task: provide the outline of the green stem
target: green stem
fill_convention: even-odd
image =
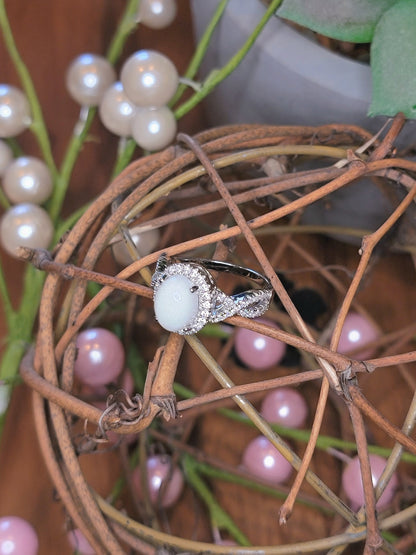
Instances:
[[[18,73],[30,105],[33,119],[31,128],[37,139],[45,161],[50,169],[55,184],[53,194],[48,205],[48,211],[55,225],[59,224],[59,216],[70,181],[73,169],[81,149],[88,135],[96,110],[91,107],[82,121],[77,123],[76,130],[69,143],[59,173],[52,154],[48,133],[42,112],[30,74],[18,51],[8,19],[4,0],[0,0],[0,26],[6,47]],[[3,355],[0,367],[0,380],[4,380],[11,387],[17,375],[20,362],[28,345],[33,339],[33,328],[37,314],[45,275],[31,266],[26,267],[21,301],[18,309],[14,312],[9,295],[6,280],[0,265],[0,294],[5,308],[8,331],[8,342]],[[137,12],[138,0],[130,0],[128,3],[109,49],[108,58],[113,64],[119,55],[127,37],[133,28],[132,14]],[[57,231],[61,233],[73,224],[75,215],[60,225]],[[0,438],[5,418],[6,409],[0,415]],[[0,203],[5,205],[4,199],[0,197]]]
[[[316,444],[317,448],[326,451],[331,448],[346,451],[357,451],[357,445],[353,442],[346,441],[335,437],[323,435],[319,435]],[[277,424],[271,424],[272,429],[281,436],[306,443],[309,439],[310,435],[310,431],[283,427]],[[255,426],[243,416],[235,411],[228,409],[221,409],[221,412],[230,419],[252,426]],[[391,454],[391,449],[386,448],[375,445],[368,445],[368,449],[369,453],[377,454],[386,458]],[[403,452],[401,457],[403,461],[416,464],[416,456],[407,452]]]
[[[42,289],[45,277],[44,273],[29,265],[25,267],[23,294],[18,309],[14,311],[9,300],[9,305],[6,310],[6,316],[8,328],[8,339],[7,346],[0,365],[0,380],[4,380],[8,382],[13,381],[17,373],[21,358],[27,346],[32,340],[33,325],[36,318],[41,296]]]
[[[317,442],[317,448],[326,451],[331,448],[346,451],[357,451],[357,445],[353,442],[346,441],[335,437],[323,435],[319,435]],[[303,430],[284,427],[277,424],[271,424],[272,429],[281,436],[301,442],[307,443],[310,436],[309,430]],[[234,410],[224,408],[219,410],[223,415],[230,419],[251,426],[255,425],[239,412]],[[190,399],[196,396],[196,394],[181,384],[174,382],[174,388],[175,394],[182,398]],[[370,453],[377,454],[386,458],[391,454],[391,449],[382,447],[375,445],[368,445],[368,449]],[[416,456],[407,452],[403,452],[401,458],[405,462],[416,464]]]
[[[117,175],[129,164],[137,144],[132,139],[127,141],[125,146],[117,158],[113,172],[113,176]],[[62,222],[60,222],[55,232],[55,239],[59,239],[62,235],[75,224],[88,207],[89,203],[74,211],[68,218]],[[72,162],[68,159],[65,174],[69,172],[70,174],[70,167]],[[64,167],[61,173],[64,174]]]
[[[4,209],[6,210],[10,208],[11,204],[8,199],[4,193],[2,189],[0,189],[0,206]]]
[[[0,370],[0,381],[12,385],[17,375],[17,369],[19,365],[26,348],[27,348],[28,338],[27,330],[24,329],[24,322],[16,319],[16,330],[20,328],[22,335],[17,337],[17,333],[10,333],[8,340],[7,346],[3,355]]]
[[[58,219],[67,190],[75,163],[86,139],[97,111],[95,107],[88,109],[87,115],[83,121],[78,123],[75,127],[76,132],[72,136],[66,151],[66,154],[62,163],[54,192],[50,202],[49,211],[54,222],[57,223]],[[135,15],[138,8],[138,0],[129,0],[113,38],[107,53],[107,58],[112,64],[116,63],[121,53],[126,40],[136,25]]]
[[[28,327],[32,328],[33,323],[37,316],[38,308],[41,298],[41,294],[45,278],[45,272],[41,271],[30,265],[27,265],[25,269],[24,278],[23,292],[18,311],[18,314],[24,319],[30,320]]]
[[[32,118],[31,129],[36,137],[43,155],[44,159],[50,170],[54,181],[57,176],[57,170],[51,148],[49,137],[41,108],[32,79],[29,72],[18,51],[11,28],[6,9],[4,0],[0,0],[0,26],[5,44],[8,52],[13,62],[20,79],[31,108]]]
[[[9,294],[6,280],[3,269],[3,265],[0,259],[0,296],[4,307],[6,322],[9,323],[14,314],[14,310],[12,304]]]
[[[190,455],[186,454],[182,460],[184,469],[187,479],[194,489],[200,496],[206,505],[209,511],[212,527],[227,531],[240,545],[249,546],[250,544],[248,540],[231,518],[222,508],[218,503],[208,487],[198,474],[198,467],[196,462]]]
[[[121,19],[117,27],[117,30],[111,42],[106,55],[107,59],[113,64],[117,61],[121,54],[127,38],[135,28],[137,25],[137,16],[140,0],[129,0]]]
[[[16,137],[10,137],[6,139],[4,139],[8,145],[11,149],[14,157],[24,156],[24,151],[20,145]]]
[[[220,20],[227,5],[230,0],[222,0],[218,5],[211,20],[205,30],[196,48],[193,56],[183,77],[191,80],[195,77],[211,41],[211,39],[216,27]],[[174,96],[169,103],[173,107],[178,101],[187,87],[185,84],[180,84]]]
[[[136,148],[136,142],[132,139],[128,139],[123,147],[119,153],[114,167],[113,173],[113,177],[117,176],[130,162]]]
[[[208,477],[236,484],[268,495],[280,499],[285,499],[287,496],[287,492],[281,491],[274,489],[269,486],[232,473],[212,466],[206,463],[195,461],[195,464],[199,473]],[[312,501],[307,500],[299,496],[296,501],[301,504],[311,507],[327,514],[332,514],[335,512],[329,508],[326,508],[317,504]]]
[[[213,71],[204,82],[202,88],[194,94],[180,106],[174,112],[176,118],[179,119],[192,109],[216,87],[220,83],[233,72],[245,57],[268,21],[274,14],[282,0],[273,0],[270,4],[264,15],[250,36],[239,51],[231,58],[223,68]]]
[[[96,108],[89,108],[86,116],[82,123],[80,120],[75,126],[75,130],[68,145],[56,182],[53,194],[49,203],[49,213],[56,226],[70,181],[73,169],[83,145],[86,139],[96,113]]]
[[[44,274],[31,266],[27,266],[25,271],[24,290],[23,295],[19,309],[15,312],[9,313],[7,321],[8,329],[7,345],[3,354],[0,366],[0,380],[9,386],[6,398],[2,401],[5,407],[0,415],[0,438],[1,438],[6,415],[8,402],[17,376],[20,363],[28,345],[32,342],[33,327],[39,305],[44,278]]]

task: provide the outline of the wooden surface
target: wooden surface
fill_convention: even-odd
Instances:
[[[69,62],[81,52],[104,52],[115,21],[124,5],[124,0],[44,0],[40,2],[25,2],[21,0],[8,1],[7,5],[19,48],[32,74],[52,137],[53,149],[59,164],[79,109],[64,90],[64,75]],[[38,447],[32,418],[30,392],[21,385],[15,392],[0,452],[0,515],[16,514],[26,518],[35,526],[40,538],[40,555],[71,554],[65,535],[65,511],[56,498]],[[298,540],[321,534],[333,533],[326,518],[307,511],[296,511],[287,528],[279,529],[277,515],[280,504],[260,496],[248,497],[232,486],[216,485],[215,489],[219,497],[254,543],[282,543],[293,537]],[[416,319],[416,295],[413,287],[414,273],[410,261],[394,254],[380,262],[377,286],[365,289],[360,296],[386,331]],[[90,199],[106,185],[116,149],[114,138],[97,125],[93,129],[94,140],[86,144],[72,181],[70,193],[65,208],[66,214]],[[157,49],[168,54],[182,73],[192,52],[192,35],[188,2],[179,0],[179,15],[173,26],[162,31],[141,30],[132,36],[128,45],[129,52],[146,47]],[[208,420],[202,420],[194,439],[197,444],[204,444],[207,452],[222,456],[227,463],[237,465],[244,445],[252,434],[244,427],[234,426],[228,435],[220,415]],[[368,375],[362,381],[366,394],[397,425],[401,424],[410,396],[408,385],[390,369],[381,371],[376,387]],[[177,534],[196,531],[200,539],[209,540],[206,530],[197,522],[194,497],[187,494],[179,511],[173,516],[172,529]],[[104,495],[111,484],[117,465],[111,456],[98,464],[92,456],[85,461],[85,470]],[[312,465],[319,475],[328,474],[329,485],[337,487],[341,465],[324,455],[319,455]],[[327,243],[327,248],[336,250],[336,261],[353,269],[358,261],[357,248]],[[0,82],[19,84],[2,45],[0,45]],[[13,290],[14,300],[19,298],[19,277],[23,265],[7,258],[7,270]],[[204,127],[203,114],[198,111],[180,123],[180,128],[190,133]],[[311,385],[305,388],[311,412],[315,406],[318,390]],[[32,137],[27,132],[22,138],[22,145],[33,154],[37,153]],[[338,433],[330,408],[323,432]],[[236,381],[244,379],[242,371],[231,363],[229,370]],[[382,433],[370,427],[372,436],[384,444],[391,444]],[[204,376],[196,376],[189,384],[196,386],[203,381]],[[5,325],[1,322],[0,335],[5,336]],[[194,362],[191,356],[187,366],[193,368]],[[391,277],[392,267],[400,269]]]

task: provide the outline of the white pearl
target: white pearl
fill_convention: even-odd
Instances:
[[[120,77],[125,91],[128,97],[138,106],[146,107],[161,106],[167,104],[174,94],[178,85],[178,73],[173,63],[165,56],[156,51],[148,50],[140,50],[128,58],[122,67]]]
[[[177,8],[175,0],[141,0],[138,13],[138,18],[139,22],[152,29],[161,29],[166,27],[172,23],[177,13]]]
[[[142,257],[151,253],[159,242],[160,234],[158,229],[152,229],[138,233],[133,233],[131,236],[134,243],[138,251],[139,256]],[[115,243],[112,248],[115,259],[122,266],[127,266],[132,263],[133,260],[128,251],[124,241],[120,241]]]
[[[52,178],[48,167],[43,161],[37,158],[28,156],[29,157],[20,157],[14,160],[8,167],[5,172],[3,179],[3,188],[6,195],[10,201],[16,204],[19,203],[30,202],[36,204],[41,204],[50,196],[53,187]]]
[[[13,159],[13,154],[12,150],[5,141],[0,141],[0,176],[4,176],[3,175],[6,169],[12,161]]]
[[[198,312],[199,300],[198,291],[191,292],[193,285],[191,281],[186,276],[180,275],[173,275],[166,278],[160,285],[156,291],[154,297],[154,308],[156,318],[161,326],[167,330],[173,332],[177,332],[183,328],[188,326],[196,316]]]
[[[83,106],[97,106],[100,102],[105,92],[111,84],[116,78],[116,74],[114,68],[106,58],[94,54],[84,53],[75,59],[69,66],[66,76],[66,83],[67,89],[73,99]]]
[[[20,89],[6,84],[0,84],[0,137],[6,138],[16,136],[26,129],[31,123],[30,107],[27,99],[25,95]]]
[[[131,132],[133,138],[141,148],[151,151],[158,151],[168,146],[175,138],[177,127],[177,122],[171,110],[165,106],[157,108],[138,108],[132,121]]]
[[[125,137],[131,135],[131,125],[136,109],[135,105],[132,103],[125,93],[121,82],[118,81],[112,84],[105,93],[101,101],[99,108],[99,116],[104,126],[110,131],[118,136]]]
[[[51,243],[54,231],[52,222],[47,212],[42,208],[34,204],[26,203],[16,205],[10,208],[3,216],[0,223],[0,241],[5,250],[12,256],[16,256],[16,251],[20,246],[32,248],[47,248]]]

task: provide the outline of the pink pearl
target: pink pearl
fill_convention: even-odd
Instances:
[[[287,387],[282,387],[268,393],[263,400],[261,407],[261,414],[267,421],[291,428],[301,428],[304,424],[307,418],[308,410],[305,400],[301,394],[295,389]]]
[[[342,477],[342,482],[343,488],[351,504],[352,509],[356,511],[364,504],[364,495],[359,460],[357,455],[348,463],[343,472]],[[397,489],[399,484],[397,474],[394,472],[391,478],[383,493],[377,503],[377,508],[381,510],[387,507],[391,502]],[[379,478],[384,470],[387,461],[382,457],[374,454],[369,454],[372,477],[373,486],[376,486]]]
[[[182,492],[184,484],[184,479],[182,473],[176,465],[172,470],[172,464],[171,457],[167,455],[157,455],[147,458],[147,474],[150,499],[153,505],[167,508],[173,505],[178,499]],[[142,497],[141,471],[138,466],[133,472],[133,482],[137,490],[139,496]],[[159,492],[163,483],[168,480],[162,499],[159,500]]]
[[[244,467],[256,477],[278,484],[286,481],[290,476],[292,472],[292,466],[265,436],[260,435],[250,442],[247,446],[243,454],[242,463]]]
[[[348,353],[355,349],[363,347],[368,343],[376,339],[379,334],[377,330],[371,322],[367,318],[360,314],[355,312],[350,312],[346,317],[342,330],[338,346],[338,351],[341,353]],[[354,358],[363,360],[371,357],[374,353],[374,349],[365,349],[365,348],[354,353]]]
[[[38,540],[37,535],[32,525],[22,518],[15,516],[7,516],[0,518],[0,555],[36,555],[38,551]]]
[[[90,544],[83,534],[80,529],[73,529],[68,532],[68,540],[71,546],[75,551],[81,555],[95,555],[95,551]]]
[[[259,333],[243,328],[238,328],[235,333],[235,351],[240,360],[248,367],[257,370],[261,370],[278,364],[282,359],[286,350],[286,344],[278,340],[271,338]],[[263,319],[257,319],[257,321],[266,324],[275,329],[280,329],[274,322]]]
[[[91,386],[98,386],[107,384],[116,379],[123,369],[125,356],[123,345],[116,335],[108,330],[103,328],[91,328],[83,331],[79,334],[76,342],[77,350],[77,355],[74,367],[75,375],[84,383]]]

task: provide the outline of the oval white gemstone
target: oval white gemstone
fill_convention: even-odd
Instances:
[[[154,305],[155,315],[160,325],[169,331],[176,332],[189,325],[196,316],[198,312],[199,298],[198,291],[192,292],[193,284],[190,279],[182,275],[172,275],[164,280],[157,289],[154,296]]]

